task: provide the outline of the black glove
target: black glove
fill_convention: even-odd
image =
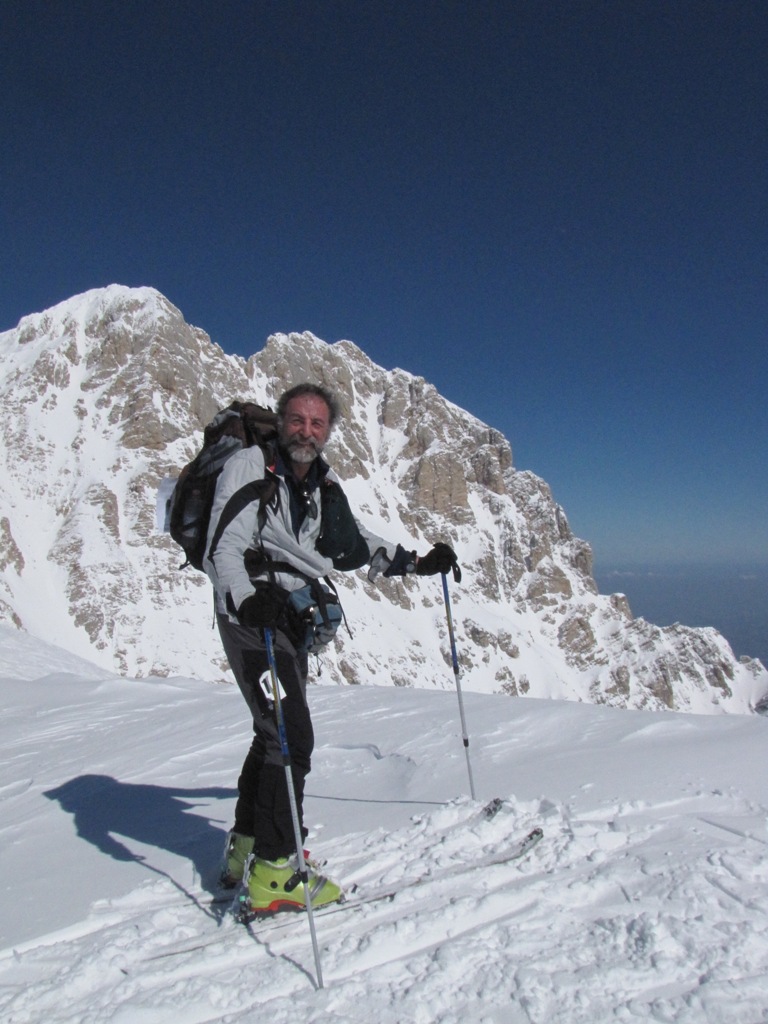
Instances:
[[[238,619],[242,625],[249,627],[274,627],[280,618],[287,598],[287,592],[278,586],[267,583],[257,582],[255,586],[255,593],[244,599],[237,612]]]
[[[417,575],[425,575],[446,574],[451,571],[456,582],[461,582],[461,571],[457,561],[457,557],[452,548],[439,541],[426,555],[418,559],[415,571]]]

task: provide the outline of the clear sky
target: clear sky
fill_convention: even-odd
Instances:
[[[297,0],[91,0],[0,2],[2,183],[0,194],[0,329],[78,292],[112,283],[155,286],[228,352],[249,356],[275,331],[311,331],[328,342],[350,338],[379,364],[416,373],[511,439],[517,468],[533,470],[550,484],[577,534],[592,543],[598,564],[676,559],[768,563],[768,3],[763,0],[506,0]]]

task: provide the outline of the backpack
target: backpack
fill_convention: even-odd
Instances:
[[[218,477],[229,458],[237,452],[256,444],[265,449],[265,460],[270,443],[277,437],[277,413],[251,402],[234,401],[227,408],[220,410],[204,430],[203,446],[194,459],[183,468],[166,505],[166,517],[171,538],[185,551],[186,560],[180,568],[191,565],[202,572],[210,517]],[[277,483],[267,478],[259,496],[262,509],[272,499]]]

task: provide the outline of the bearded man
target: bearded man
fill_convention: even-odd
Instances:
[[[422,558],[371,533],[353,516],[339,483],[321,454],[340,415],[337,400],[328,390],[307,382],[287,390],[278,400],[278,441],[265,452],[258,444],[244,449],[228,460],[218,481],[211,515],[205,568],[214,586],[218,627],[227,659],[252,715],[254,736],[240,773],[234,825],[228,837],[222,883],[229,888],[244,880],[253,912],[261,913],[305,905],[298,880],[304,857],[296,849],[295,832],[283,752],[268,683],[270,668],[264,629],[271,630],[275,665],[282,691],[281,706],[291,757],[291,776],[303,836],[302,809],[305,777],[310,771],[314,737],[307,697],[308,653],[306,623],[296,611],[293,598],[308,586],[323,601],[329,592],[318,583],[334,570],[349,571],[369,564],[369,578],[458,571],[456,556],[449,546],[439,542]],[[341,888],[310,865],[309,886],[314,907],[341,899]],[[269,500],[264,503],[265,481],[269,481]]]

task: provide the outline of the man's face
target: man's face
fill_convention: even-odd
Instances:
[[[301,395],[290,400],[287,404],[281,426],[279,438],[281,444],[288,453],[293,462],[307,464],[312,462],[322,451],[330,435],[330,415],[328,407],[323,399],[315,395]]]

